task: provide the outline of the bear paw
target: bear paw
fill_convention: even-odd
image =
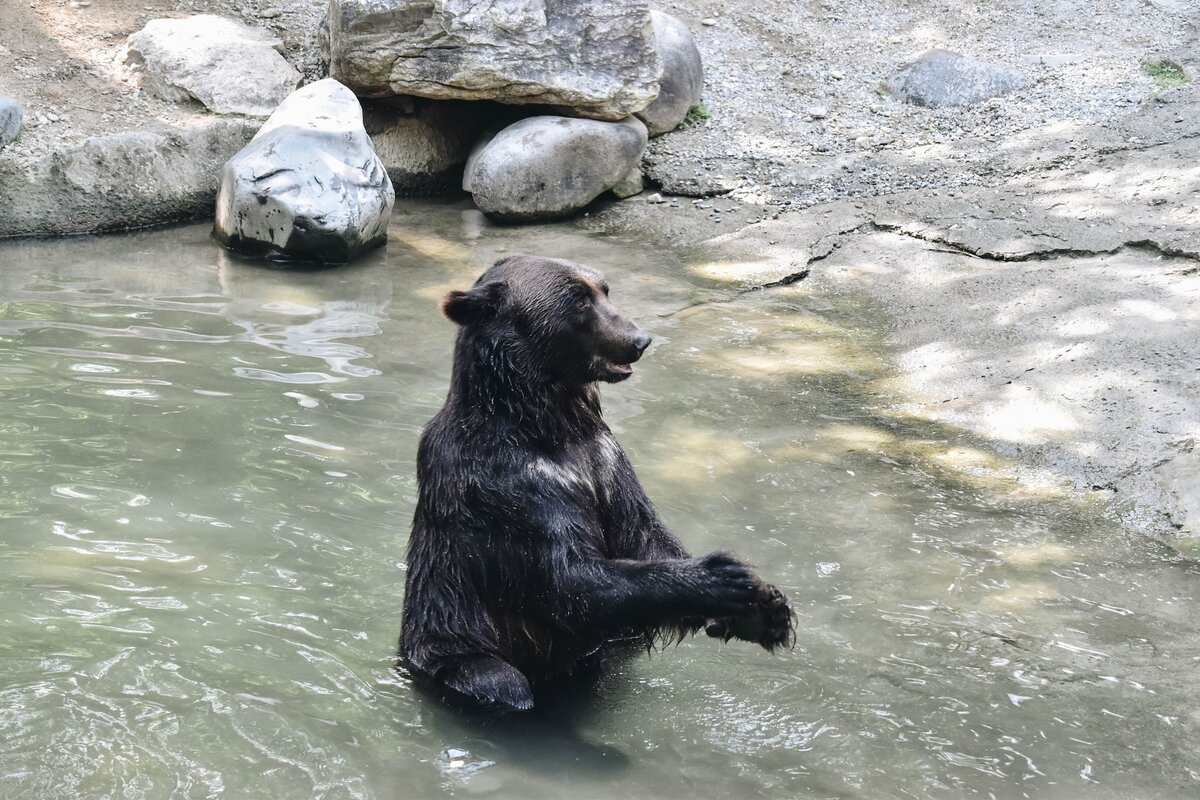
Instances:
[[[710,620],[706,626],[708,636],[728,641],[733,638],[756,643],[771,652],[782,646],[795,646],[795,616],[788,598],[775,586],[763,584],[751,611],[745,616],[723,618]]]

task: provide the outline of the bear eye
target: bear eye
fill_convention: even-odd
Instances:
[[[575,303],[575,308],[580,311],[587,309],[591,302],[591,296],[583,295],[578,297]]]

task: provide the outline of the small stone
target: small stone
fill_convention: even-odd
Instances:
[[[616,197],[623,199],[640,194],[644,188],[643,176],[640,168],[635,167],[610,190]]]
[[[11,98],[0,96],[0,148],[16,139],[20,132],[23,119],[23,110],[17,102]]]
[[[651,194],[646,197],[646,202],[649,204],[661,204],[666,202],[661,193],[656,192]]]
[[[282,10],[275,8],[268,8],[262,10],[258,13],[258,17],[264,19],[274,19],[280,17],[282,14]]]
[[[828,116],[828,109],[824,106],[817,105],[809,107],[806,112],[811,119],[822,119]]]
[[[709,17],[701,20],[701,24],[705,26],[711,27],[716,25],[718,20],[715,18]]]

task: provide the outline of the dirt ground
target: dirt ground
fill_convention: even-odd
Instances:
[[[1200,377],[1195,360],[1200,335],[1200,0],[913,0],[902,2],[700,0],[653,4],[689,23],[705,60],[707,120],[652,141],[644,162],[646,174],[669,202],[651,205],[643,195],[593,211],[581,224],[635,233],[706,252],[732,293],[755,288],[812,293],[863,292],[875,298],[893,320],[887,334],[899,375],[886,394],[895,410],[964,428],[1029,479],[1053,479],[1110,504],[1112,513],[1137,530],[1200,536]],[[218,12],[266,27],[284,39],[286,56],[308,79],[318,76],[315,33],[326,4],[314,0],[0,0],[0,94],[15,97],[26,110],[26,129],[3,155],[17,164],[38,162],[101,132],[173,130],[213,119],[197,106],[169,104],[144,95],[126,80],[118,60],[126,36],[154,17]],[[880,87],[904,63],[932,46],[1024,70],[1026,88],[969,108],[928,109],[902,104]],[[1166,82],[1146,66],[1167,63],[1185,79]]]

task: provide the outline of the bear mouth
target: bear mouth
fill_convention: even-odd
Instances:
[[[633,371],[632,365],[628,363],[603,362],[603,379],[608,382],[618,382],[626,379],[632,375]]]

